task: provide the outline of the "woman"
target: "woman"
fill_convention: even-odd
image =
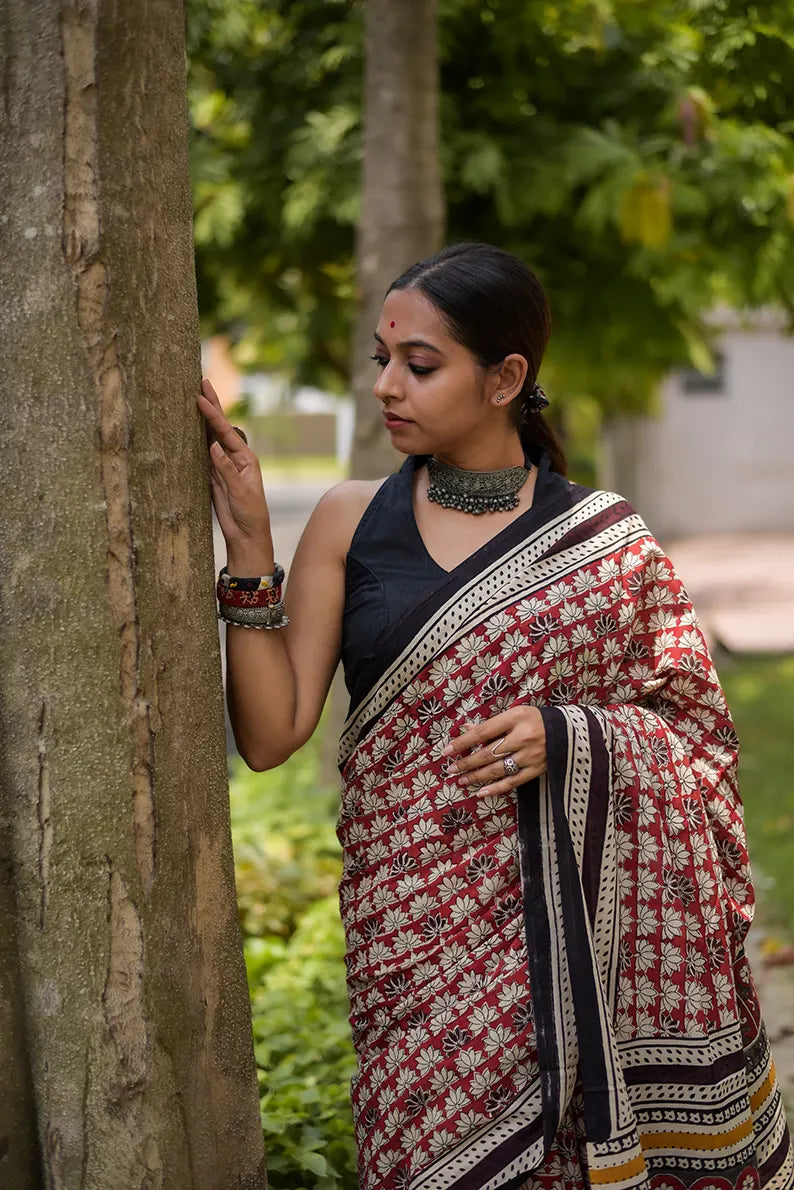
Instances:
[[[499,1187],[650,1187],[661,1190],[741,1190],[794,1187],[794,1158],[744,944],[754,908],[736,774],[738,741],[692,607],[668,560],[633,509],[616,494],[585,490],[565,479],[563,453],[541,416],[546,399],[535,381],[549,332],[549,310],[539,281],[517,258],[487,245],[460,244],[412,267],[389,289],[375,334],[376,396],[403,467],[383,481],[341,483],[320,500],[296,551],[284,613],[259,468],[205,381],[199,403],[211,431],[212,495],[229,554],[218,584],[221,617],[228,620],[228,698],[238,749],[253,769],[275,767],[310,738],[341,655],[352,706],[341,739],[343,876],[340,889],[353,1036],[359,1062],[352,1089],[362,1190],[482,1190]]]

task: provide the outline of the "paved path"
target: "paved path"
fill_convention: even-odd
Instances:
[[[667,551],[686,586],[705,631],[711,640],[733,653],[775,653],[794,652],[794,515],[791,534],[756,534],[712,535],[680,539],[665,543]]]

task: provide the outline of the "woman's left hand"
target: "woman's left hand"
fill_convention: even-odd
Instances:
[[[480,724],[469,726],[443,750],[443,755],[452,757],[454,761],[446,770],[464,786],[479,785],[478,795],[505,793],[546,772],[546,739],[543,719],[538,707],[521,705],[500,713]],[[518,771],[510,773],[503,763],[505,757],[511,757]],[[478,749],[470,755],[463,755],[473,748]]]

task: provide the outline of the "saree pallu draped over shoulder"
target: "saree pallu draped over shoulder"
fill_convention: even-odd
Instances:
[[[736,775],[738,741],[688,596],[662,551],[632,508],[616,494],[579,491],[577,497],[549,503],[513,533],[500,533],[478,562],[439,576],[438,588],[383,633],[368,694],[349,715],[340,743],[342,802],[338,830],[345,854],[340,901],[346,936],[350,1018],[359,1062],[352,1086],[361,1190],[494,1190],[498,1187],[724,1190],[794,1187],[792,1147],[744,944],[753,913],[753,896]],[[464,724],[482,721],[518,703],[540,706],[547,734],[548,773],[507,796],[481,796],[450,777],[443,748]]]

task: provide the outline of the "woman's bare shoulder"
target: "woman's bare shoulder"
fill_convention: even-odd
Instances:
[[[334,551],[344,558],[348,550],[357,526],[373,498],[388,477],[372,480],[351,479],[342,481],[325,492],[316,506],[312,519],[323,531],[328,533],[333,543]]]

